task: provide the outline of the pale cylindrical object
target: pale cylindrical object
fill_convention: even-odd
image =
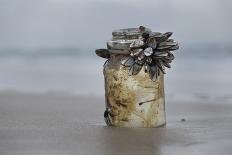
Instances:
[[[103,68],[105,83],[105,101],[106,109],[104,113],[104,117],[107,125],[111,126],[128,127],[158,127],[166,124],[165,107],[164,82],[165,67],[170,68],[170,64],[174,59],[174,55],[170,52],[179,49],[178,43],[171,39],[172,32],[161,33],[157,32],[153,32],[148,28],[141,26],[138,28],[132,28],[116,30],[112,34],[113,36],[111,40],[107,42],[107,49],[98,49],[94,52],[101,57],[107,59],[104,65],[104,70]]]
[[[156,127],[160,126],[165,125],[166,121],[165,116],[165,107],[164,84],[164,77],[162,73],[158,76],[157,81],[152,81],[147,73],[146,74],[143,68],[137,75],[132,76],[128,75],[128,67],[123,66],[120,62],[124,55],[115,54],[111,54],[110,59],[106,62],[104,66],[105,90],[105,94],[106,108],[109,112],[108,119],[108,125],[124,127]]]

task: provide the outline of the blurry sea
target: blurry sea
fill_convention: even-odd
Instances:
[[[102,66],[105,60],[95,56],[94,49],[83,49],[71,47],[67,47],[63,48],[42,48],[30,49],[16,48],[0,49],[0,91],[40,92],[45,93],[49,92],[68,93],[80,95],[86,95],[103,96],[104,92],[104,83],[103,79]],[[188,100],[192,99],[211,100],[232,100],[232,47],[212,44],[206,45],[188,45],[175,52],[176,59],[172,64],[172,68],[166,71],[167,73],[165,77],[165,88],[166,98],[170,100],[173,99],[184,99]]]

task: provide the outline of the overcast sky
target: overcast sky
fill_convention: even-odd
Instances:
[[[175,39],[187,43],[203,43],[207,42],[223,44],[232,42],[231,38],[232,32],[232,4],[231,0],[155,0],[124,0],[122,1],[116,0],[32,0],[0,0],[0,48],[11,47],[58,47],[62,46],[93,47],[102,47],[106,40],[110,39],[112,30],[119,28],[134,27],[141,25],[149,27],[155,31],[173,31]]]

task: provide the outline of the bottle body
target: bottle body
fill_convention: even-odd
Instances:
[[[119,54],[112,54],[109,60],[105,64],[103,69],[105,81],[105,96],[106,108],[109,114],[107,117],[109,122],[111,126],[130,127],[156,127],[160,126],[165,125],[166,121],[165,114],[165,106],[164,83],[164,76],[161,72],[156,81],[152,81],[147,73],[143,69],[136,75],[132,76],[128,75],[128,67],[124,66],[120,63],[124,56]]]

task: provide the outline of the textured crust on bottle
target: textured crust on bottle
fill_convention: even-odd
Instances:
[[[139,127],[156,127],[161,126],[165,124],[165,112],[164,89],[164,78],[162,73],[155,82],[151,80],[148,74],[141,70],[139,74],[131,76],[128,75],[128,68],[121,65],[117,62],[121,62],[117,58],[117,57],[107,63],[104,67],[105,86],[106,100],[106,106],[112,110],[110,114],[112,126]]]

